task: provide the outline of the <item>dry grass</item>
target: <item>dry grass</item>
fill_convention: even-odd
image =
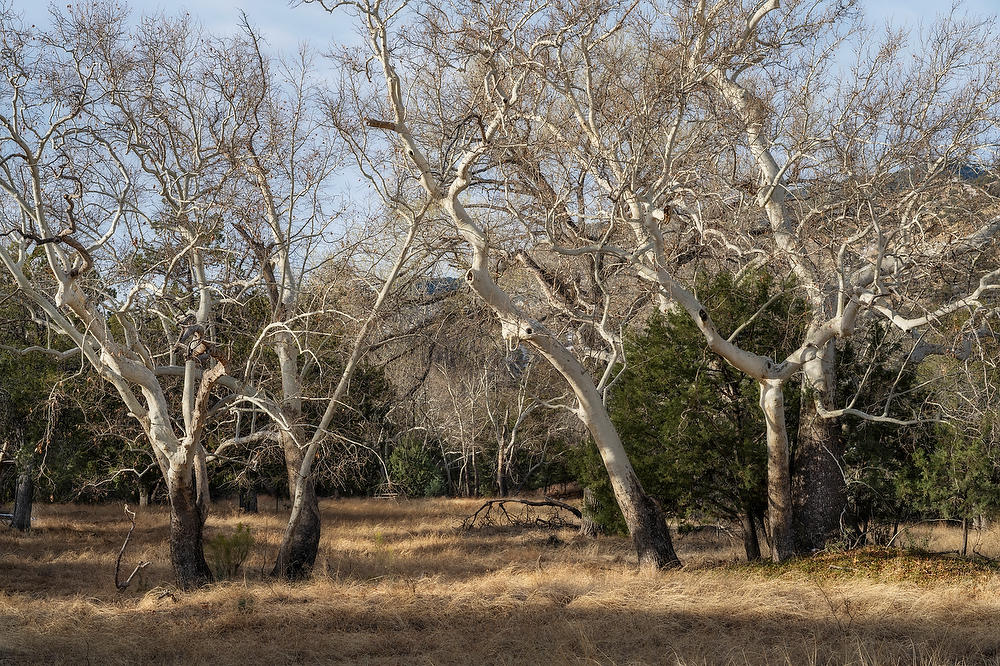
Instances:
[[[117,595],[113,582],[114,560],[126,529],[120,507],[38,506],[36,527],[27,536],[0,529],[0,663],[285,663],[320,662],[424,664],[509,663],[770,663],[775,664],[1000,663],[1000,573],[988,564],[870,550],[846,555],[825,555],[780,567],[737,564],[738,547],[711,534],[688,535],[677,541],[686,569],[654,575],[637,574],[628,546],[622,539],[580,540],[572,532],[506,531],[462,533],[455,526],[477,506],[473,501],[443,500],[406,502],[343,500],[323,502],[325,530],[315,579],[295,586],[262,579],[280,536],[283,517],[270,512],[247,518],[217,506],[208,524],[208,535],[247,522],[258,539],[243,579],[193,593],[160,598],[160,589],[172,587],[166,548],[166,512],[159,508],[144,511],[125,561],[151,560],[139,588]],[[953,548],[958,538],[955,528],[920,527],[909,541],[939,549]],[[997,553],[999,532],[980,545],[980,551]]]

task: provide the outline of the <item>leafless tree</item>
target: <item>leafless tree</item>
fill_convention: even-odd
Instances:
[[[911,58],[902,32],[880,37],[862,29],[853,2],[703,1],[679,3],[604,2],[553,6],[511,3],[448,7],[353,5],[371,36],[370,57],[382,63],[389,105],[368,101],[369,125],[398,138],[424,191],[449,215],[461,237],[475,249],[468,282],[499,315],[508,340],[531,342],[569,378],[589,420],[603,408],[583,396],[581,369],[552,346],[567,347],[527,318],[491,276],[495,247],[520,243],[528,255],[552,254],[628,264],[662,309],[687,311],[715,353],[759,382],[768,431],[770,520],[776,560],[803,549],[820,546],[841,517],[843,484],[835,419],[848,416],[905,424],[909,416],[861,412],[851,397],[835,397],[835,346],[870,316],[882,316],[903,331],[930,331],[959,309],[980,306],[1000,283],[991,253],[1000,224],[990,210],[995,194],[985,183],[963,182],[963,167],[995,160],[1000,56],[992,39],[993,22],[964,20],[955,11],[916,37]],[[760,267],[794,277],[810,311],[804,336],[784,358],[767,358],[737,339],[744,327],[719,332],[692,285],[696,270],[747,270]],[[782,390],[795,377],[802,377],[805,396],[793,485]],[[554,278],[547,281],[549,302],[572,301]],[[837,56],[848,48],[858,53],[846,68]],[[407,38],[389,26],[408,21],[413,25]]]
[[[448,226],[441,231],[472,249],[466,262],[465,281],[499,319],[503,336],[511,350],[522,343],[548,360],[569,384],[578,402],[577,413],[586,424],[599,449],[643,567],[669,567],[679,565],[661,509],[644,492],[611,421],[595,382],[565,341],[528,313],[531,302],[515,302],[494,277],[497,245],[510,230],[493,224],[490,202],[472,202],[493,162],[489,157],[498,141],[506,142],[506,126],[514,120],[532,68],[512,68],[505,59],[473,39],[464,47],[466,33],[439,29],[431,20],[412,30],[400,30],[401,21],[424,10],[438,15],[436,8],[374,3],[344,3],[357,17],[369,40],[364,54],[347,54],[341,61],[346,93],[354,98],[358,124],[354,149],[377,191],[386,202],[406,198],[440,211]],[[513,25],[534,21],[537,8],[511,5],[498,12]],[[524,63],[547,49],[549,34],[526,41]],[[375,91],[363,81],[372,61],[378,64],[384,81]],[[385,178],[394,166],[399,180]],[[376,132],[384,133],[389,143],[378,140]],[[323,5],[333,11],[334,3]]]

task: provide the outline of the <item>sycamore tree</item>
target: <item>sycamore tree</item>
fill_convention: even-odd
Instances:
[[[243,35],[228,42],[217,54],[226,65],[215,83],[230,115],[238,119],[232,133],[224,135],[220,150],[238,176],[233,193],[236,219],[233,227],[252,251],[253,277],[247,290],[264,295],[268,311],[247,358],[248,372],[267,382],[276,398],[280,415],[271,425],[249,432],[241,442],[270,439],[279,442],[285,459],[292,510],[271,574],[300,579],[310,571],[316,559],[321,529],[314,468],[322,445],[333,439],[335,419],[349,409],[348,392],[357,369],[367,355],[385,309],[413,261],[413,240],[427,210],[394,204],[372,212],[346,211],[330,194],[333,179],[344,172],[340,141],[332,126],[309,50],[301,49],[294,60],[267,57],[260,37],[244,18]],[[236,438],[223,443],[226,448],[242,440]],[[342,357],[331,363],[336,346]]]
[[[533,240],[495,195],[506,183],[495,159],[503,148],[522,138],[508,134],[525,96],[533,98],[530,61],[548,48],[551,35],[542,30],[522,42],[525,51],[512,62],[505,52],[506,26],[537,25],[540,8],[516,4],[495,7],[498,30],[483,40],[459,26],[452,30],[439,7],[330,2],[323,5],[332,11],[340,7],[353,14],[368,39],[361,52],[347,52],[340,59],[344,98],[352,100],[349,113],[340,114],[360,166],[375,192],[386,202],[416,202],[441,220],[435,246],[461,251],[465,283],[499,318],[502,335],[511,350],[521,344],[546,359],[569,386],[577,403],[573,408],[596,442],[643,567],[669,567],[679,565],[662,512],[642,488],[607,412],[598,383],[581,361],[588,349],[540,319],[553,303],[545,290],[514,299],[497,281],[498,260],[515,260],[518,248],[533,247]],[[460,9],[450,17],[461,21],[467,9],[475,15],[468,18],[489,20],[491,9],[486,7]],[[377,85],[372,77],[372,62],[380,71]]]
[[[217,314],[242,278],[238,258],[248,251],[227,232],[232,204],[226,184],[233,172],[216,139],[232,131],[234,120],[211,88],[193,83],[211,77],[219,63],[199,56],[210,40],[185,20],[142,19],[130,34],[120,8],[98,3],[53,14],[51,29],[27,28],[9,11],[0,16],[4,44],[0,64],[9,86],[3,89],[5,112],[0,115],[4,244],[0,249],[0,260],[39,320],[64,342],[54,355],[76,354],[114,389],[131,417],[138,422],[165,481],[171,509],[170,553],[177,584],[187,589],[213,579],[204,559],[201,535],[208,505],[205,433],[212,419],[229,406],[249,402],[272,414],[275,404],[231,374]]]
[[[312,466],[345,400],[352,376],[366,352],[368,333],[402,266],[421,212],[398,208],[390,215],[359,220],[364,243],[330,237],[339,210],[329,202],[328,185],[337,164],[337,148],[320,120],[322,105],[305,51],[297,61],[271,62],[249,24],[237,37],[221,38],[206,34],[188,18],[140,17],[131,25],[119,6],[98,3],[53,13],[51,30],[28,29],[9,11],[2,16],[5,45],[0,64],[11,85],[4,92],[8,113],[0,115],[4,238],[0,259],[33,309],[33,316],[63,339],[51,355],[76,354],[114,389],[143,432],[166,483],[171,506],[170,552],[178,585],[188,588],[213,579],[204,559],[201,535],[209,507],[209,462],[230,456],[246,438],[281,442],[294,504],[274,570],[275,576],[300,577],[312,567],[320,537]],[[338,261],[352,264],[357,310],[346,313],[318,270]],[[328,373],[326,348],[340,338],[349,340],[342,367]],[[262,416],[254,432],[228,432],[242,413]],[[387,223],[403,229],[403,237],[387,241],[379,232]],[[331,320],[348,321],[344,337],[330,333]],[[324,403],[318,414],[306,413],[304,401]]]

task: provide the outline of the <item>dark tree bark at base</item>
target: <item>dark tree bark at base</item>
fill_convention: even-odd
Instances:
[[[306,482],[303,498],[302,512],[298,522],[291,531],[286,533],[282,543],[271,575],[289,580],[299,580],[309,575],[315,564],[321,532],[321,522],[314,483],[310,480]]]
[[[18,477],[11,526],[21,531],[26,531],[30,529],[31,525],[31,519],[34,491],[34,481],[33,474],[29,471],[24,471]]]
[[[804,399],[801,407],[798,439],[792,474],[793,524],[796,553],[805,554],[825,548],[829,540],[839,535],[841,531],[841,516],[847,504],[846,485],[841,467],[843,454],[839,434],[839,425],[834,419],[825,419],[817,413],[813,399]]]
[[[754,512],[752,508],[746,508],[743,513],[742,520],[742,526],[744,537],[744,544],[746,556],[748,561],[754,561],[762,559],[760,545],[754,518]]]
[[[171,509],[169,538],[171,559],[176,583],[181,589],[188,590],[203,586],[213,582],[213,575],[205,560],[203,542],[203,518],[196,500],[196,491],[193,478],[188,478],[185,482],[174,478],[168,484]]]
[[[662,511],[656,502],[639,489],[637,507],[640,513],[636,516],[625,516],[631,532],[633,543],[637,552],[640,569],[666,569],[680,567],[681,563],[674,550],[668,526]]]
[[[828,541],[841,536],[841,522],[847,503],[847,492],[843,469],[843,451],[838,420],[823,418],[817,408],[817,402],[828,410],[836,407],[836,343],[832,340],[818,350],[818,355],[804,364],[796,453],[792,464],[793,534],[795,551],[802,554],[824,549]]]

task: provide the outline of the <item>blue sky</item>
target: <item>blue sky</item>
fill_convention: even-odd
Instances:
[[[129,4],[135,12],[162,11],[169,13],[184,10],[198,17],[206,28],[213,32],[229,32],[236,29],[240,9],[245,11],[253,24],[260,30],[273,48],[280,50],[294,50],[300,42],[307,41],[315,47],[323,48],[333,41],[342,42],[357,39],[346,13],[328,14],[316,5],[293,6],[286,0],[207,0],[172,2],[160,0],[130,0]],[[950,7],[950,0],[861,0],[870,21],[880,24],[888,20],[895,24],[916,24],[922,19],[929,19]],[[31,22],[46,23],[47,4],[42,0],[14,0],[13,6]],[[971,14],[1000,13],[1000,0],[966,0],[964,5]]]
[[[223,0],[204,0],[172,2],[160,0],[119,0],[131,7],[133,14],[162,12],[170,14],[187,11],[197,18],[209,32],[225,34],[237,30],[241,10],[245,11],[251,22],[263,35],[274,49],[293,52],[301,42],[306,41],[313,46],[321,49],[333,41],[341,42],[357,40],[356,33],[345,12],[330,14],[317,5],[294,6],[285,0],[240,0],[236,2]],[[13,0],[13,8],[22,14],[31,23],[46,24],[49,4],[44,0]]]
[[[877,23],[888,20],[895,24],[916,24],[922,19],[931,19],[937,14],[947,11],[951,5],[950,0],[862,0],[862,4],[869,19]],[[963,4],[964,8],[971,14],[987,14],[1000,12],[1000,0],[966,0]]]

